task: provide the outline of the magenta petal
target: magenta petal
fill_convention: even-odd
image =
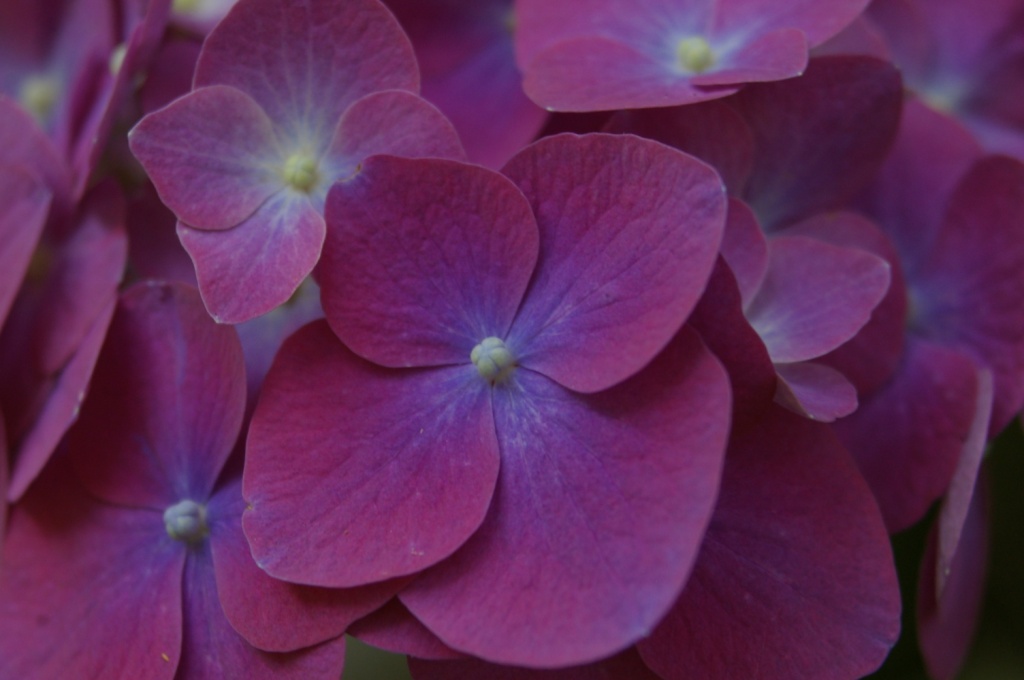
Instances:
[[[274,680],[281,678],[292,680],[335,680],[341,675],[344,659],[344,637],[338,637],[317,647],[292,653],[274,654],[261,651],[247,643],[232,627],[226,618],[222,608],[210,555],[205,548],[201,550],[195,550],[189,556],[184,575],[184,632],[178,677],[201,680],[217,680],[221,678],[238,677],[255,680]]]
[[[789,364],[776,364],[779,381],[775,398],[776,402],[794,412],[820,422],[830,422],[854,412],[858,405],[856,389],[843,375],[831,367],[809,362],[801,362]]]
[[[768,270],[760,288],[746,310],[747,317],[764,341],[774,362],[787,363],[812,359],[831,351],[854,336],[868,321],[874,308],[884,297],[890,283],[889,264],[877,256],[859,249],[839,247],[809,237],[783,236],[770,240]]]
[[[934,501],[944,494],[949,485],[975,417],[977,398],[977,365],[966,354],[915,337],[907,343],[906,355],[900,370],[884,388],[862,399],[855,413],[835,423],[836,432],[855,458],[877,499],[890,531],[896,532],[908,527],[920,519]]]
[[[878,169],[890,148],[898,128],[902,94],[900,77],[893,65],[872,58],[856,57],[824,57],[811,61],[805,74],[798,78],[748,87],[729,103],[739,111],[753,131],[756,147],[755,165],[743,196],[754,209],[766,229],[770,230],[820,211],[841,206],[866,184]]]
[[[920,262],[912,280],[914,307],[910,325],[930,338],[962,349],[972,355],[979,364],[990,367],[995,378],[996,391],[993,412],[993,430],[1001,430],[1024,405],[1024,307],[1020,304],[1024,293],[1024,164],[1012,159],[996,156],[983,159],[974,164],[949,198],[949,209],[929,255]]]
[[[74,353],[51,385],[47,385],[48,390],[44,403],[31,428],[18,445],[18,450],[11,474],[7,498],[12,501],[18,500],[44,467],[69,428],[76,420],[115,309],[115,301],[111,300],[98,314]]]
[[[53,193],[53,202],[59,213],[63,213],[69,209],[71,189],[70,171],[51,142],[37,125],[32,117],[19,105],[5,96],[0,95],[0,147],[3,151],[4,164],[18,166],[46,184]]]
[[[324,171],[331,177],[345,179],[357,172],[363,160],[373,154],[386,154],[407,157],[432,157],[465,160],[465,155],[458,134],[443,114],[427,101],[407,91],[395,90],[370,94],[356,101],[347,109],[339,122],[325,160],[331,167]]]
[[[206,501],[239,433],[245,404],[245,380],[241,346],[233,329],[215,324],[206,313],[195,289],[179,284],[142,283],[124,293],[110,329],[79,424],[71,438],[71,455],[81,478],[91,493],[109,503],[162,510],[184,499]]]
[[[717,86],[738,86],[745,83],[782,80],[802,75],[808,63],[808,46],[806,34],[797,29],[785,28],[760,35],[747,41],[738,49],[729,53],[708,72],[691,76],[689,81],[694,85],[706,88]]]
[[[919,577],[917,599],[918,642],[927,668],[931,677],[937,680],[952,680],[957,676],[968,653],[981,612],[989,553],[989,489],[988,476],[983,469],[962,526],[956,553],[948,556],[944,588],[939,592],[937,588],[937,572],[940,567],[938,556],[939,527],[935,526],[930,534]]]
[[[735,276],[745,305],[749,303],[761,286],[769,266],[769,247],[768,242],[752,210],[743,202],[737,199],[729,199],[728,216],[720,252]]]
[[[392,89],[419,91],[418,71],[412,47],[391,13],[377,0],[302,0],[286,3],[275,0],[248,0],[235,6],[206,39],[196,70],[195,87],[217,84],[230,85],[250,95],[278,126],[293,133],[303,126],[329,134],[345,109],[357,99],[373,91]]]
[[[655,142],[625,135],[592,134],[583,136],[563,135],[542,139],[513,158],[503,170],[523,191],[531,203],[540,229],[540,256],[537,269],[506,342],[521,365],[546,375],[574,391],[593,392],[607,388],[638,372],[673,337],[696,305],[715,264],[726,217],[726,193],[716,172],[699,160]]]
[[[415,680],[479,680],[483,678],[490,680],[661,680],[659,676],[650,671],[634,648],[630,648],[610,658],[587,665],[555,670],[538,670],[496,665],[476,660],[426,661],[414,658],[409,659],[410,673]]]
[[[423,659],[440,660],[464,658],[464,655],[448,647],[411,614],[398,598],[393,598],[390,602],[352,625],[348,630],[348,634],[370,645],[389,651]]]
[[[273,576],[300,583],[337,587],[355,586],[416,572],[448,556],[472,534],[483,520],[493,492],[499,461],[487,386],[470,363],[457,367],[412,371],[381,368],[356,357],[339,342],[325,322],[313,322],[286,341],[268,375],[250,428],[243,488],[249,507],[242,522],[258,565]]]
[[[712,352],[723,364],[730,378],[733,400],[733,428],[740,428],[751,422],[759,422],[764,410],[771,405],[778,382],[776,372],[763,342],[744,316],[738,287],[735,278],[721,257],[708,283],[708,287],[687,323],[696,330]]]
[[[99,185],[88,194],[80,206],[80,216],[69,238],[61,243],[44,245],[57,255],[49,268],[42,299],[36,304],[46,312],[39,314],[31,349],[36,367],[44,376],[55,373],[69,360],[101,312],[116,296],[125,268],[128,247],[125,225],[125,208],[123,195],[115,183],[108,181]]]
[[[122,676],[170,680],[176,673],[182,634],[181,582],[186,550],[166,535],[161,515],[154,511],[119,508],[94,501],[65,469],[43,477],[11,515],[0,579],[0,663],[5,676],[14,678],[103,677]]]
[[[751,129],[739,114],[726,102],[713,101],[697,105],[687,105],[675,107],[625,111],[617,113],[609,120],[605,131],[619,133],[631,133],[667,144],[706,161],[718,171],[731,195],[740,196],[752,167],[754,155],[754,141]]]
[[[208,231],[193,229],[179,221],[177,229],[179,238],[193,260],[203,300],[210,314],[220,323],[238,324],[264,314],[286,302],[316,265],[323,246],[326,230],[324,220],[305,195],[286,189],[273,196],[251,216],[230,230]]]
[[[355,353],[378,364],[394,367],[468,363],[472,349],[485,337],[505,337],[525,290],[538,255],[537,225],[521,192],[503,176],[478,166],[442,160],[413,160],[382,156],[367,159],[361,172],[350,180],[337,183],[329,194],[325,212],[329,228],[322,262],[317,271],[325,312],[333,330]]]
[[[609,37],[579,37],[557,43],[537,55],[524,69],[523,88],[533,101],[551,111],[590,111],[660,107],[694,103],[723,97],[734,93],[738,86],[708,88],[695,85],[691,79],[673,71],[670,65],[630,45]]]
[[[903,358],[907,319],[907,290],[899,257],[892,242],[874,223],[859,214],[851,212],[822,213],[787,228],[786,235],[801,235],[819,239],[840,247],[857,248],[877,255],[889,263],[891,280],[888,292],[871,313],[871,318],[852,339],[822,358],[820,362],[836,368],[855,385],[861,394],[868,394],[883,386],[898,368]]]
[[[586,663],[618,651],[646,635],[669,607],[685,581],[714,502],[728,421],[729,389],[723,369],[688,328],[645,371],[616,387],[594,395],[579,395],[528,369],[518,369],[512,388],[494,389],[495,420],[503,459],[499,485],[484,525],[453,557],[419,576],[399,597],[421,621],[451,647],[494,662],[540,667]]]
[[[935,582],[935,593],[937,601],[942,599],[947,579],[950,573],[971,509],[988,437],[993,404],[993,379],[990,372],[983,370],[978,373],[974,416],[952,479],[948,489],[937,521],[938,529]]]
[[[693,573],[677,603],[651,636],[637,645],[646,663],[665,680],[706,678],[746,680],[750,678],[833,679],[860,677],[877,668],[899,635],[900,611],[899,590],[888,537],[871,494],[849,458],[828,428],[776,409],[758,427],[735,435],[730,445],[718,503]]]
[[[808,41],[813,47],[837,33],[856,18],[869,5],[869,0],[717,0],[716,28],[721,31],[741,30],[751,23],[758,23],[773,27],[791,26],[799,29],[806,34]]]
[[[130,147],[153,181],[162,200],[185,224],[204,229],[229,229],[252,215],[267,198],[284,185],[283,179],[271,170],[278,161],[277,139],[271,121],[257,103],[245,93],[229,87],[215,86],[199,89],[142,119],[129,134]]]
[[[210,544],[219,598],[224,614],[232,627],[251,644],[263,650],[281,652],[294,650],[340,636],[351,623],[382,606],[403,586],[404,582],[395,580],[353,589],[328,589],[297,585],[273,579],[257,567],[242,530],[241,520],[245,504],[241,492],[241,479],[219,488],[208,507],[210,526]]]
[[[52,197],[51,192],[23,172],[12,168],[0,167],[0,273],[0,326],[1,328],[24,277],[44,226]]]

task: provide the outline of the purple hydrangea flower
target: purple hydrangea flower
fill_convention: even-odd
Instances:
[[[4,569],[0,573],[0,669],[6,677],[45,678],[64,673],[91,678],[116,673],[146,678],[207,677],[240,674],[250,677],[338,678],[345,650],[340,635],[346,625],[387,601],[402,584],[394,581],[352,591],[311,589],[272,580],[253,564],[241,528],[240,460],[229,461],[243,421],[246,388],[241,347],[234,329],[213,324],[194,289],[172,284],[145,283],[128,290],[121,299],[81,420],[69,438],[67,455],[48,469],[11,516]],[[276,656],[259,650],[297,653]]]
[[[272,575],[299,582],[342,586],[424,571],[399,597],[446,645],[493,660],[540,666],[583,662],[623,648],[648,632],[681,589],[711,509],[727,430],[729,395],[725,374],[692,331],[680,328],[698,300],[715,261],[725,216],[725,192],[715,172],[697,160],[653,142],[625,136],[562,136],[528,146],[499,173],[452,161],[371,157],[357,176],[336,185],[328,198],[327,219],[332,224],[319,274],[327,322],[306,327],[286,342],[268,377],[250,432],[244,481],[246,532],[258,563]]]
[[[516,48],[527,94],[537,103],[552,110],[581,111],[662,107],[698,102],[735,93],[744,83],[781,80],[802,74],[807,64],[808,50],[836,34],[859,15],[869,0],[567,0],[555,3],[544,0],[516,0]]]
[[[196,69],[193,92],[143,119],[130,134],[131,148],[149,173],[161,197],[179,218],[178,234],[195,263],[200,290],[211,314],[221,322],[238,323],[263,314],[287,300],[317,263],[324,238],[323,201],[332,182],[355,173],[361,160],[371,153],[463,157],[455,131],[435,108],[414,94],[420,83],[411,47],[392,15],[376,0],[339,3],[332,0],[242,0],[206,39]]]

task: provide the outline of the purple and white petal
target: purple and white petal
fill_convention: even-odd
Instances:
[[[223,230],[233,227],[252,215],[270,196],[285,186],[285,179],[275,170],[287,160],[280,158],[279,142],[270,118],[250,96],[234,88],[214,86],[198,89],[142,119],[129,134],[130,147],[151,178],[162,200],[183,222],[196,228]]]
[[[320,257],[326,230],[324,220],[306,195],[287,189],[272,196],[253,214],[231,229],[216,231],[194,229],[181,222],[176,226],[179,239],[193,261],[203,300],[211,316],[220,323],[237,324],[267,313],[288,301],[313,269]]]

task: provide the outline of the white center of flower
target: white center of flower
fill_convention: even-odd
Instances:
[[[470,358],[482,377],[493,384],[497,384],[505,381],[516,367],[515,359],[502,340],[496,337],[487,337],[472,349]]]
[[[686,72],[699,74],[704,72],[714,64],[715,56],[708,41],[700,36],[690,36],[680,40],[677,45],[676,52],[679,66]]]
[[[188,543],[200,542],[208,536],[209,530],[206,520],[206,507],[192,500],[187,499],[181,501],[165,510],[163,517],[168,535],[176,540]]]
[[[308,153],[300,151],[289,156],[285,162],[282,171],[282,178],[287,185],[298,191],[305,193],[310,193],[320,180],[318,164],[316,158]]]
[[[44,122],[48,119],[60,93],[60,85],[57,79],[44,73],[27,77],[21,84],[18,95],[19,102],[40,122]]]

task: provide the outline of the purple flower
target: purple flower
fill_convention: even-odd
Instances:
[[[355,173],[362,159],[371,153],[461,157],[463,153],[454,130],[437,110],[416,96],[418,73],[410,44],[389,12],[376,0],[339,3],[328,0],[242,0],[206,39],[196,67],[193,92],[143,119],[130,134],[131,148],[149,173],[161,197],[179,218],[178,234],[195,263],[200,290],[210,312],[220,322],[237,323],[262,315],[287,300],[317,263],[324,238],[323,201],[332,182]]]
[[[50,467],[12,514],[0,587],[0,669],[6,677],[45,678],[64,673],[91,678],[117,673],[138,677],[310,677],[337,678],[345,649],[340,634],[348,623],[387,601],[402,584],[393,582],[353,591],[311,589],[271,580],[253,564],[241,528],[240,460],[228,460],[243,422],[245,381],[241,348],[234,330],[211,322],[193,288],[147,282],[131,289],[122,296],[81,420],[69,438],[66,456]],[[261,650],[302,653],[274,656]]]
[[[500,174],[452,161],[371,157],[357,176],[336,185],[327,201],[329,235],[319,273],[327,322],[306,327],[286,342],[268,377],[251,429],[243,489],[250,506],[243,523],[257,562],[273,576],[304,583],[354,585],[423,571],[399,597],[414,615],[451,647],[494,660],[540,666],[574,664],[607,655],[645,635],[672,602],[685,580],[713,503],[727,429],[729,396],[725,373],[691,330],[680,328],[695,305],[715,261],[725,213],[724,188],[710,167],[656,143],[628,136],[562,136],[539,141],[516,156]]]
[[[568,0],[556,3],[544,0],[516,0],[516,48],[527,94],[537,103],[552,110],[577,111],[662,107],[714,99],[734,93],[745,83],[779,80],[801,75],[807,63],[809,48],[825,41],[855,19],[869,2],[862,0]]]
[[[516,64],[513,45],[515,22],[512,0],[386,0],[388,7],[393,11],[415,47],[423,81],[423,96],[436,105],[452,122],[459,133],[471,161],[498,168],[525,145],[534,139],[548,118],[548,113],[527,98],[522,88],[522,77]]]

